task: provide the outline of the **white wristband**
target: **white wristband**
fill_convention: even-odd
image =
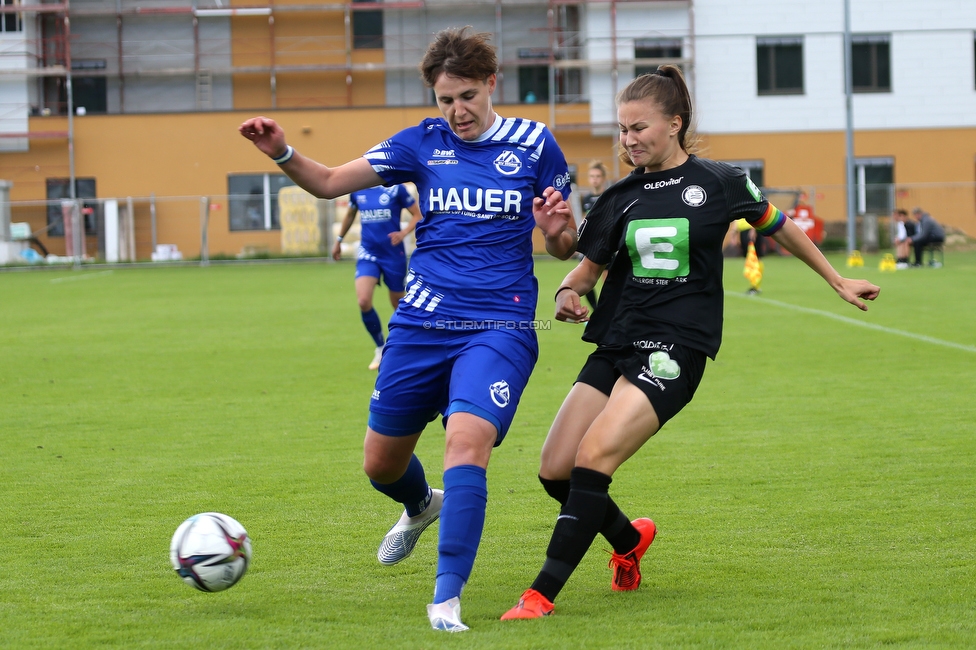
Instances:
[[[339,243],[341,243],[343,241],[343,237],[344,236],[340,235],[336,237],[336,241]]]
[[[281,156],[277,158],[273,158],[272,160],[275,164],[280,165],[287,163],[293,156],[295,152],[294,148],[290,145],[287,145],[285,153]]]

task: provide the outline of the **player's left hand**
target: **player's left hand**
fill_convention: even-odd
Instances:
[[[403,231],[395,231],[388,234],[392,245],[395,246],[399,245],[404,239],[407,233]]]
[[[572,219],[572,211],[569,205],[563,198],[561,192],[550,186],[543,193],[542,197],[533,198],[533,214],[536,224],[547,237],[555,237],[564,232]]]
[[[838,295],[846,301],[856,306],[863,311],[867,311],[868,307],[862,300],[874,301],[880,293],[880,287],[866,280],[841,278],[841,283],[837,290]]]

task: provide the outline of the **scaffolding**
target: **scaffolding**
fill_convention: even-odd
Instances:
[[[221,0],[204,2],[174,0],[77,0],[60,3],[28,3],[0,6],[0,15],[16,14],[34,22],[24,46],[31,60],[26,67],[0,68],[0,79],[14,75],[34,80],[37,102],[27,110],[33,115],[71,115],[67,92],[73,80],[110,79],[117,102],[116,113],[143,112],[127,105],[127,89],[136,81],[182,78],[193,87],[193,104],[185,110],[231,110],[214,99],[218,79],[265,80],[271,108],[357,106],[353,87],[358,75],[375,75],[365,83],[376,85],[375,74],[412,76],[429,40],[429,29],[453,18],[452,23],[480,20],[483,28],[492,20],[499,60],[500,76],[518,78],[522,69],[545,69],[550,125],[554,130],[608,128],[609,120],[592,118],[586,79],[595,75],[611,79],[609,96],[615,96],[621,72],[673,62],[693,72],[693,0],[411,0],[380,2],[277,4],[272,0],[260,6],[223,7]],[[629,7],[678,7],[687,14],[687,28],[669,35],[680,43],[679,51],[663,56],[645,56],[621,43],[657,33],[651,19],[644,25],[618,25],[620,10]],[[281,101],[280,78],[325,73],[345,79],[344,98]],[[384,26],[378,35],[383,49],[357,48],[356,17],[381,12]],[[128,35],[159,17],[177,26],[173,38],[140,39]],[[98,23],[103,38],[114,18],[113,38],[83,40],[79,30],[72,31],[72,18],[78,26]],[[385,101],[385,105],[430,105],[430,96],[413,91],[412,99]],[[0,137],[68,137],[64,132],[4,133]],[[609,23],[597,29],[587,22],[587,12],[608,17]],[[512,102],[504,84],[499,84],[498,103]],[[321,33],[304,32],[295,25],[314,24],[322,27]],[[214,20],[228,21],[224,32],[211,28]],[[72,53],[81,49],[97,57],[77,58]]]

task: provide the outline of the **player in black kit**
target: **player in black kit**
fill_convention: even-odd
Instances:
[[[707,357],[714,359],[721,342],[724,303],[722,244],[731,222],[744,217],[759,233],[769,236],[823,277],[842,299],[866,311],[864,300],[874,300],[881,289],[867,281],[842,278],[798,226],[770,204],[740,168],[690,155],[692,104],[680,69],[669,65],[634,80],[617,96],[621,157],[637,169],[603,193],[580,227],[578,249],[585,257],[566,277],[555,295],[557,320],[588,323],[582,339],[597,344],[555,418],[542,450],[540,479],[547,493],[562,504],[540,573],[516,606],[501,619],[539,618],[553,612],[553,601],[600,532],[613,546],[611,589],[621,591],[637,590],[641,579],[640,560],[656,535],[655,523],[646,517],[630,522],[608,495],[612,474],[692,399],[702,377]],[[592,320],[580,300],[612,260],[608,277]]]

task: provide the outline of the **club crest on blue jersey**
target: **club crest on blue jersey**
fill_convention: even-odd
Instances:
[[[490,385],[489,390],[492,401],[499,407],[502,408],[506,407],[509,403],[511,398],[509,385],[506,380],[501,380]]]
[[[494,161],[494,168],[500,173],[507,176],[518,173],[522,167],[521,159],[513,152],[509,150],[504,150]]]

